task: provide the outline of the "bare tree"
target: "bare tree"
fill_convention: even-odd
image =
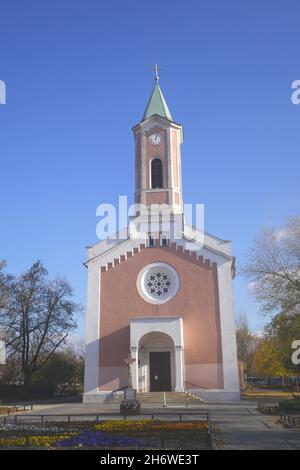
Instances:
[[[8,283],[9,277],[4,271],[5,266],[6,268],[6,261],[4,260],[0,260],[0,311],[4,309],[7,304],[7,299]]]
[[[77,326],[74,317],[75,313],[79,310],[79,306],[72,301],[72,290],[68,282],[63,279],[47,280],[48,273],[41,262],[36,262],[22,275],[11,280],[9,290],[8,304],[0,313],[0,320],[6,333],[7,358],[17,355],[20,359],[23,379],[25,385],[31,384],[32,375],[44,365],[60,345],[64,343],[70,331],[74,330]]]
[[[265,229],[255,240],[254,245],[249,254],[249,262],[241,269],[241,273],[251,282],[251,286],[256,299],[261,305],[261,310],[263,314],[283,313],[288,315],[300,313],[300,217],[294,217],[288,221],[286,225],[280,230],[269,228]]]

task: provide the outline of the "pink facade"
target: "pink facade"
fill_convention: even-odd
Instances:
[[[154,190],[148,193],[147,194],[146,199],[147,205],[158,204],[167,204],[169,203],[169,199],[168,192],[166,191],[154,191]]]
[[[172,245],[172,247],[144,249],[113,267],[101,273],[101,285],[100,358],[100,390],[110,390],[119,388],[127,385],[127,369],[123,362],[129,351],[130,317],[179,316],[183,318],[184,343],[185,389],[206,388],[223,388],[222,357],[218,293],[218,286],[216,265],[196,259],[195,255],[186,253]],[[141,298],[136,287],[136,281],[139,271],[146,265],[159,260],[172,265],[180,275],[180,287],[176,296],[166,304],[160,305],[152,305]]]

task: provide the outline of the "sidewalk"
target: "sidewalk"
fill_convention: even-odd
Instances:
[[[216,448],[220,450],[300,450],[300,430],[285,429],[280,425],[278,416],[265,416],[257,412],[253,406],[249,407],[247,405],[234,409],[222,409],[214,408],[211,412],[212,421],[219,430],[216,436]]]

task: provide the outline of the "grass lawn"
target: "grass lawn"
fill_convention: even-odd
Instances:
[[[72,423],[49,423],[45,425],[13,425],[0,428],[0,449],[9,449],[13,448],[24,449],[37,448],[70,449],[171,449],[175,450],[182,449],[209,449],[208,428],[208,423],[199,421],[191,422],[148,420],[109,420],[111,421]]]

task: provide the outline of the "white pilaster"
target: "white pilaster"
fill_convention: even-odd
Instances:
[[[238,398],[240,391],[240,387],[238,367],[236,342],[235,325],[233,302],[232,288],[231,265],[231,261],[229,261],[218,265],[218,276],[219,298],[220,317],[223,365],[224,385],[224,391],[236,392],[236,397]]]
[[[175,391],[178,392],[184,391],[184,384],[183,365],[183,347],[181,346],[175,346]]]
[[[142,181],[141,188],[141,202],[142,204],[146,204],[146,195],[145,190],[148,186],[147,185],[146,162],[146,139],[145,132],[142,132],[141,135],[141,177],[141,183]]]
[[[100,306],[100,279],[101,271],[97,266],[91,263],[88,268],[88,285],[87,308],[86,333],[85,345],[86,345],[85,363],[84,402],[88,395],[97,393],[99,382],[99,342]]]
[[[136,361],[133,363],[132,374],[132,386],[135,390],[139,391],[138,372],[138,347],[131,347],[130,349],[131,357]]]

